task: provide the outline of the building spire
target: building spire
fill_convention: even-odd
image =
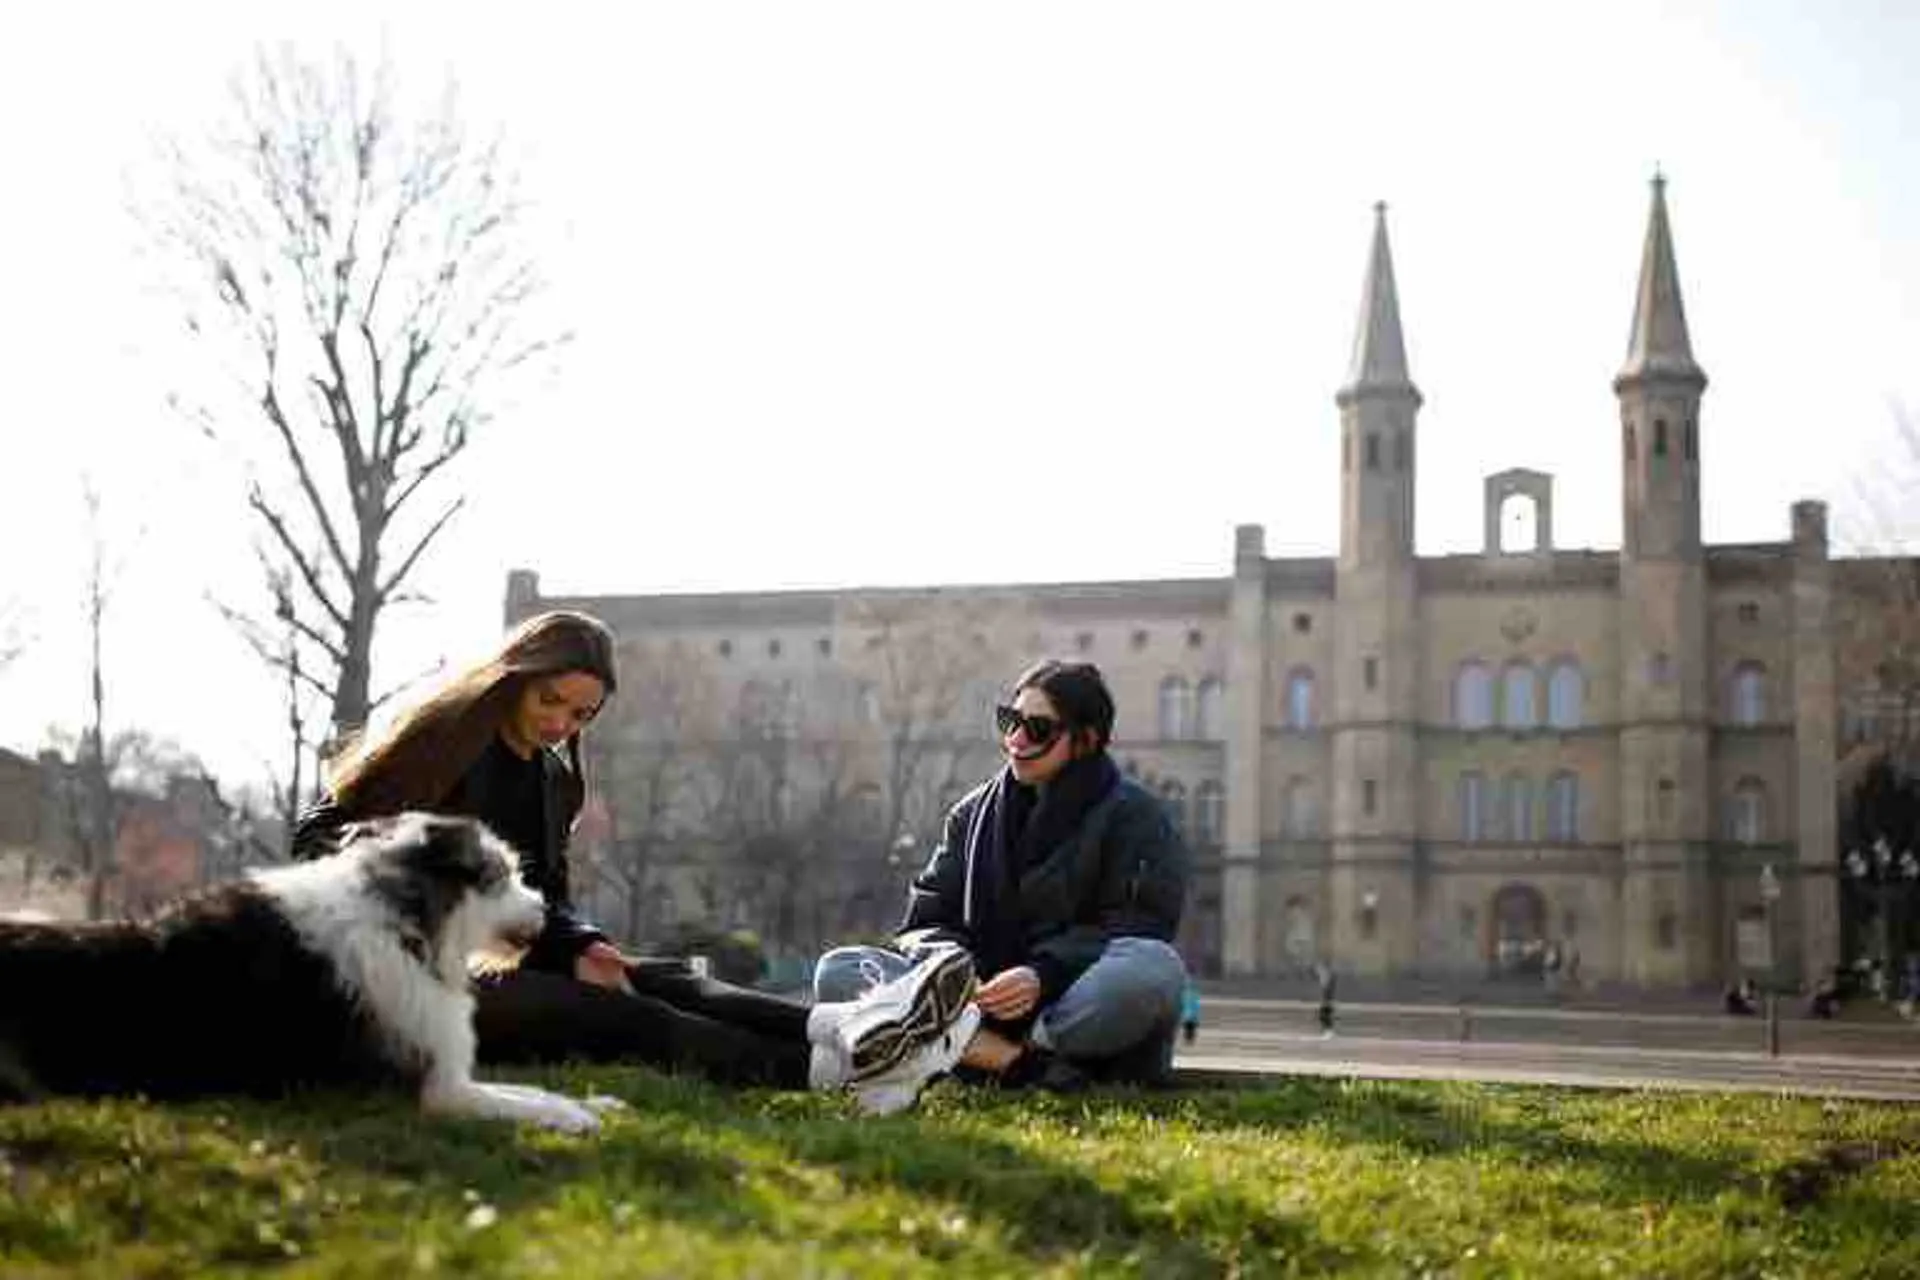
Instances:
[[[1389,390],[1418,395],[1410,379],[1385,219],[1386,203],[1375,203],[1375,226],[1348,379],[1339,396],[1343,400],[1364,392]]]
[[[1615,385],[1650,378],[1683,381],[1704,389],[1707,378],[1692,356],[1665,197],[1666,178],[1658,171],[1652,181],[1652,197],[1627,358]]]

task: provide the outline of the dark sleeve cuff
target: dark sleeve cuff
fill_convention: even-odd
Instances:
[[[572,975],[579,954],[595,942],[606,940],[603,933],[568,914],[550,912],[544,930],[522,961],[522,968]]]
[[[327,797],[311,805],[299,815],[290,842],[289,854],[293,861],[307,861],[330,855],[337,851],[341,832],[348,822],[347,816],[331,798]]]
[[[1037,1003],[1037,1008],[1044,1008],[1055,1002],[1078,976],[1054,956],[1039,954],[1032,957],[1029,963],[1040,979],[1040,992]]]

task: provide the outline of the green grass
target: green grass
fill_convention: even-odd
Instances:
[[[881,1121],[854,1118],[833,1098],[724,1091],[635,1070],[579,1070],[526,1077],[572,1089],[618,1093],[635,1103],[595,1138],[572,1138],[475,1122],[424,1122],[398,1098],[314,1098],[287,1105],[70,1103],[0,1109],[0,1273],[7,1277],[367,1276],[770,1277],[1141,1275],[1920,1276],[1920,1113],[1894,1106],[1743,1095],[1615,1094],[1498,1086],[1300,1079],[1253,1089],[1071,1096],[999,1095],[940,1084],[917,1111]]]

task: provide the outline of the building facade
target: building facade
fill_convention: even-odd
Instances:
[[[1473,979],[1529,970],[1556,956],[1590,981],[1653,988],[1707,987],[1756,970],[1790,981],[1829,971],[1841,959],[1835,851],[1839,753],[1836,636],[1846,612],[1847,577],[1830,558],[1825,504],[1794,503],[1782,542],[1707,546],[1700,535],[1706,375],[1692,356],[1662,181],[1654,181],[1627,359],[1615,380],[1624,538],[1619,550],[1564,550],[1554,546],[1552,477],[1513,469],[1485,479],[1485,546],[1479,554],[1420,557],[1414,544],[1421,396],[1408,367],[1383,206],[1376,217],[1351,368],[1336,397],[1342,513],[1338,553],[1326,558],[1269,558],[1259,525],[1236,529],[1231,573],[1216,579],[737,595],[545,597],[528,571],[509,575],[508,621],[557,605],[587,608],[615,625],[630,668],[695,658],[725,697],[779,695],[805,708],[850,697],[854,714],[787,731],[850,744],[844,779],[885,810],[883,837],[923,843],[954,788],[994,766],[987,712],[995,686],[1040,652],[1091,658],[1108,673],[1121,707],[1114,754],[1169,799],[1197,852],[1198,874],[1182,945],[1200,971],[1230,976],[1287,975],[1323,959],[1356,974]],[[902,642],[874,618],[959,607],[996,620],[972,629],[976,661],[936,719],[952,748],[925,813],[898,802],[898,710],[913,703],[885,684]],[[618,778],[662,732],[624,691],[605,737],[604,817],[611,840],[636,823]],[[1532,510],[1531,540],[1502,546],[1503,519],[1516,508]],[[929,632],[965,633],[950,619]]]

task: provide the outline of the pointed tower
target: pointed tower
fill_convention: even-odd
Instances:
[[[1692,355],[1662,177],[1655,176],[1626,363],[1613,383],[1621,408],[1624,475],[1624,540],[1628,554],[1656,558],[1698,554],[1700,546],[1697,410],[1708,379]]]
[[[1349,375],[1336,398],[1342,418],[1342,565],[1381,565],[1412,557],[1415,457],[1414,421],[1422,399],[1409,374],[1383,203],[1378,203]]]
[[[1712,874],[1713,784],[1710,761],[1713,676],[1709,669],[1705,564],[1700,531],[1698,409],[1708,379],[1693,357],[1682,301],[1663,178],[1655,176],[1626,363],[1613,383],[1620,407],[1623,475],[1623,545],[1619,563],[1620,817],[1625,864],[1619,952],[1626,980],[1655,985],[1706,983],[1717,978],[1719,926]]]
[[[1414,867],[1417,814],[1418,607],[1414,551],[1415,419],[1422,400],[1410,377],[1383,204],[1376,205],[1373,235],[1350,371],[1336,398],[1341,420],[1342,535],[1336,571],[1335,635],[1330,704],[1331,860],[1328,907],[1336,964],[1362,973],[1386,974],[1414,964],[1421,884]]]

